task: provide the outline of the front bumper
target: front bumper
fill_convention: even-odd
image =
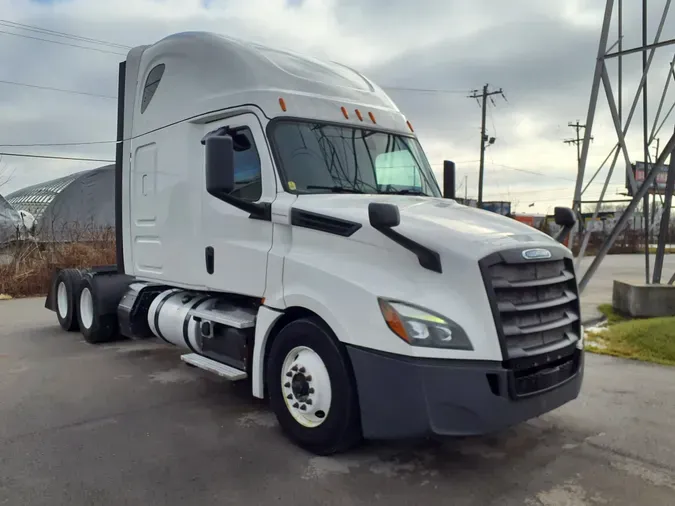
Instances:
[[[578,349],[553,367],[516,372],[504,368],[500,362],[485,362],[410,358],[381,353],[349,345],[348,350],[356,379],[364,437],[374,439],[404,438],[431,435],[457,436],[480,435],[500,430],[546,413],[576,398],[580,391],[583,378],[584,351]]]

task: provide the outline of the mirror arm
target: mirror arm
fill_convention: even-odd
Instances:
[[[562,228],[558,234],[556,235],[555,240],[561,243],[563,243],[565,239],[566,239],[573,227],[569,227],[565,226],[566,227],[562,227]]]
[[[250,213],[250,218],[259,219],[266,221],[271,221],[271,203],[261,203],[249,202],[238,198],[224,192],[208,192],[213,196],[226,203],[243,211]]]
[[[228,126],[224,126],[217,129],[207,133],[200,141],[202,145],[205,145],[207,139],[213,136],[220,136],[228,134],[230,130]]]
[[[392,228],[400,225],[400,215],[397,206],[391,204],[370,202],[368,207],[369,215],[369,219],[371,226],[394,242],[416,255],[420,265],[424,268],[435,272],[442,273],[442,266],[440,256],[437,252],[407,237]],[[391,219],[393,214],[394,219]]]

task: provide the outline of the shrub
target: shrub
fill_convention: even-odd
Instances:
[[[4,294],[14,297],[24,297],[45,295],[48,291],[53,272],[59,268],[82,268],[100,265],[110,265],[115,263],[115,240],[114,229],[102,229],[94,231],[90,231],[85,235],[80,236],[77,241],[67,241],[57,242],[28,239],[18,241],[6,247],[2,253],[10,258],[9,263],[0,265],[0,294]]]

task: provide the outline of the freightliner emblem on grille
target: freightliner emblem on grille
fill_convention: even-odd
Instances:
[[[551,258],[552,254],[549,250],[540,248],[530,249],[522,251],[522,257],[528,260],[541,259],[546,259]]]

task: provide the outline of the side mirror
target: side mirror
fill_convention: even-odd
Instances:
[[[456,168],[455,163],[451,161],[445,160],[443,164],[443,197],[449,199],[455,199]]]
[[[563,227],[555,238],[558,242],[563,243],[567,238],[570,232],[576,223],[576,217],[574,212],[572,209],[565,207],[556,207],[554,210],[554,220],[556,224]]]
[[[564,227],[573,227],[576,222],[576,218],[573,210],[569,208],[565,207],[555,207],[554,212],[554,220],[557,225]]]
[[[380,229],[391,228],[400,225],[400,215],[398,207],[395,205],[387,203],[380,203],[370,202],[368,208],[369,221],[372,227],[379,230]]]
[[[234,188],[234,157],[233,140],[231,136],[227,135],[210,135],[205,140],[205,162],[206,188],[209,194],[220,198],[224,194],[229,194]]]

